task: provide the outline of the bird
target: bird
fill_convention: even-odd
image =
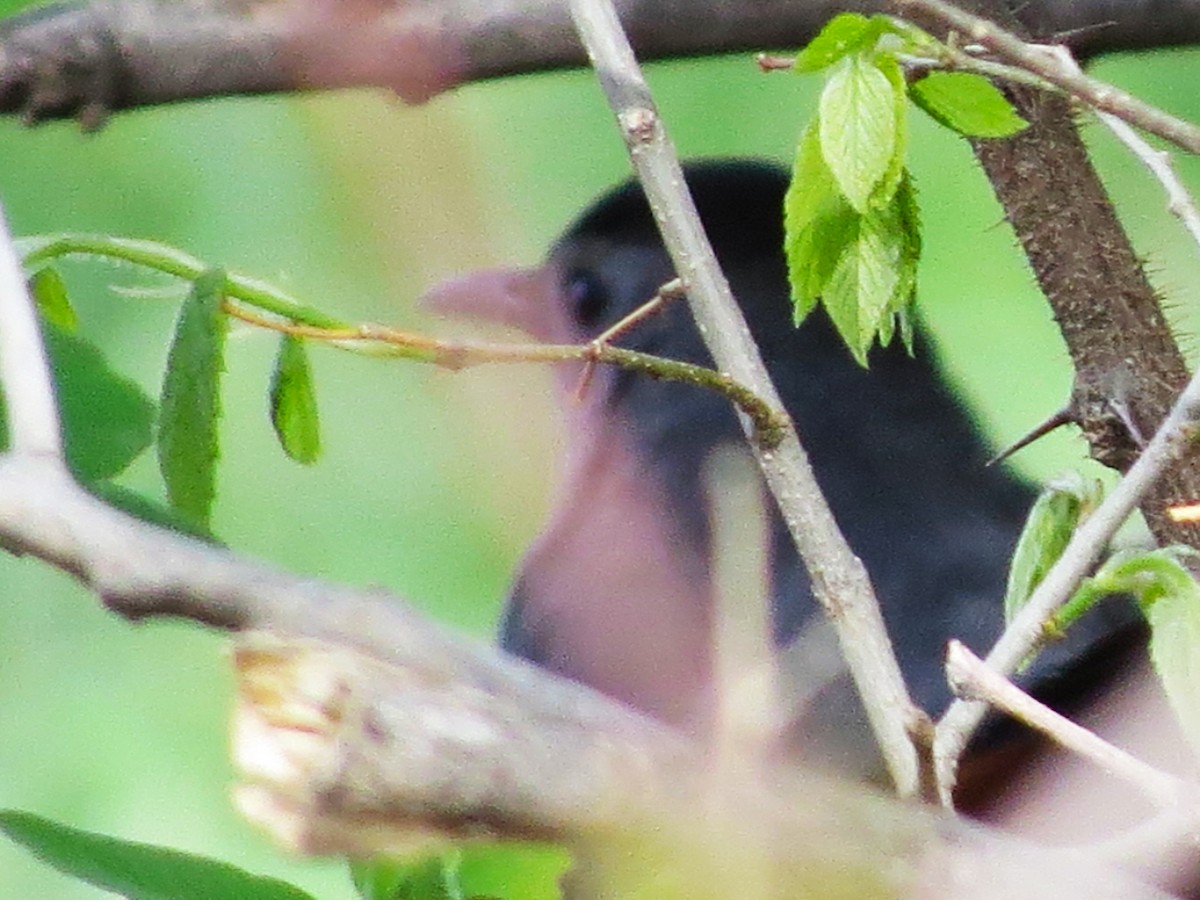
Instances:
[[[692,162],[685,167],[686,182],[710,241],[841,530],[871,576],[902,672],[916,704],[936,717],[952,699],[943,670],[944,649],[950,637],[985,652],[1003,630],[1002,602],[1008,563],[1037,489],[1004,467],[986,465],[992,454],[969,412],[954,394],[926,329],[917,322],[910,352],[900,341],[871,349],[866,367],[857,363],[819,307],[795,326],[784,254],[783,206],[789,175],[773,162],[740,158]],[[518,566],[499,629],[501,647],[557,674],[582,682],[667,723],[703,734],[714,716],[712,532],[703,471],[719,448],[743,446],[742,430],[728,401],[714,392],[613,367],[596,369],[581,391],[581,363],[560,364],[554,382],[567,437],[561,476],[547,521]],[[482,271],[441,285],[426,295],[427,306],[443,314],[474,316],[523,330],[540,342],[589,342],[654,296],[676,275],[642,188],[632,179],[606,192],[567,226],[539,267]],[[808,701],[789,728],[801,757],[848,776],[883,783],[884,768],[845,668],[836,665],[809,688]],[[1021,680],[1062,707],[1099,689],[1114,668],[1103,661],[1140,636],[1143,627],[1131,604],[1101,604],[1040,656]],[[828,628],[779,511],[768,504],[770,639],[778,647],[828,644]],[[672,302],[615,338],[617,346],[706,366],[713,364],[686,302]]]

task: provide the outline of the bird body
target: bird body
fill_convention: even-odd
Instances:
[[[941,665],[946,641],[952,637],[985,651],[1002,630],[1001,602],[1009,558],[1035,491],[1028,483],[986,463],[989,454],[974,424],[945,381],[928,338],[918,327],[911,356],[898,342],[871,351],[868,369],[857,364],[821,310],[794,327],[783,253],[782,206],[788,178],[777,166],[749,161],[692,164],[686,176],[703,223],[841,529],[871,575],[904,674],[916,703],[935,716],[950,700]],[[558,380],[568,442],[564,471],[550,519],[520,565],[500,631],[504,648],[681,727],[702,731],[711,725],[714,702],[710,525],[702,471],[716,449],[743,441],[739,424],[727,401],[713,392],[612,367],[596,372],[584,396],[576,396],[579,366],[564,366]],[[567,229],[540,270],[479,275],[438,290],[433,302],[444,309],[482,313],[554,342],[586,342],[651,298],[674,274],[643,193],[632,181],[603,196]],[[840,666],[813,686],[796,728],[804,755],[857,775],[878,774],[878,760],[853,689]],[[824,627],[809,581],[781,517],[769,506],[771,634],[777,646],[814,639]],[[713,364],[685,303],[676,301],[616,339],[622,347],[705,365]],[[1041,657],[1028,679],[1045,683],[1132,619],[1127,606],[1104,607],[1076,626],[1068,639]]]

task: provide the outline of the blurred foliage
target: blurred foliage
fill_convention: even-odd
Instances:
[[[590,197],[628,172],[622,146],[590,73],[568,73],[480,84],[412,110],[375,91],[292,99],[234,99],[119,115],[99,135],[83,136],[69,123],[28,130],[13,121],[0,121],[0,197],[17,235],[71,229],[162,239],[217,265],[266,277],[337,315],[466,335],[474,325],[428,321],[413,302],[435,280],[482,264],[534,262],[555,232]],[[323,459],[316,467],[298,466],[278,452],[267,412],[277,339],[234,327],[229,337],[222,400],[226,420],[212,527],[221,541],[291,569],[354,583],[387,585],[436,616],[486,637],[516,558],[538,526],[556,439],[543,370],[495,368],[449,375],[411,364],[373,361],[316,348],[310,356],[322,415]],[[341,862],[287,859],[236,817],[229,802],[225,734],[230,688],[223,637],[173,623],[133,628],[104,612],[67,578],[33,561],[0,557],[0,735],[0,807],[24,809],[90,830],[177,847],[291,881],[321,898],[352,898],[353,886]],[[926,250],[918,290],[920,311],[940,337],[944,358],[997,442],[1010,441],[1062,403],[1070,384],[1062,343],[964,143],[914,120],[911,164],[924,206]],[[754,154],[790,161],[801,123],[812,109],[814,86],[785,74],[761,75],[748,57],[660,64],[649,73],[664,116],[683,155]],[[116,266],[84,262],[63,266],[83,337],[103,347],[123,375],[156,394],[181,296],[175,287]],[[1165,209],[1156,184],[1099,134],[1098,157],[1129,224],[1184,328],[1194,330],[1195,253]],[[1200,118],[1200,99],[1190,87],[1198,56],[1173,53],[1101,63],[1097,72],[1187,117]],[[0,840],[0,897],[101,897]],[[1060,434],[1019,455],[1020,467],[1041,477],[1078,462],[1083,444]],[[152,460],[141,459],[120,483],[162,498]],[[1200,185],[1199,164],[1185,159],[1179,168]]]

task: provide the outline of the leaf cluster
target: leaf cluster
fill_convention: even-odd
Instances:
[[[887,16],[846,13],[836,17],[798,54],[793,68],[800,73],[824,72],[825,81],[817,111],[800,138],[785,206],[785,243],[795,320],[798,325],[820,302],[858,362],[866,366],[868,351],[876,340],[887,346],[897,331],[911,348],[911,319],[921,247],[919,212],[913,180],[904,163],[908,138],[907,116],[909,99],[946,127],[969,137],[1004,137],[1019,131],[1026,124],[994,85],[981,76],[967,73],[928,73],[910,86],[901,62],[909,53],[935,54],[938,42],[918,28]]]

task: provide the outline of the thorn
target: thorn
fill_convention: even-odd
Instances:
[[[1144,451],[1147,445],[1147,441],[1133,418],[1132,412],[1128,404],[1123,400],[1115,398],[1109,398],[1107,404],[1109,408],[1122,424],[1130,437],[1140,451]]]
[[[1076,421],[1070,407],[1064,407],[1036,426],[1025,435],[992,458],[985,465],[989,467],[997,464],[1005,460],[1017,452],[1062,426]]]

